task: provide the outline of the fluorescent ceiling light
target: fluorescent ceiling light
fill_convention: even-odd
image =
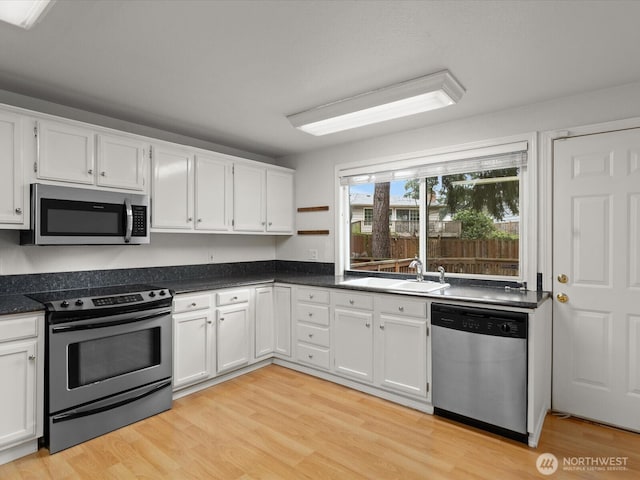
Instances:
[[[17,26],[26,29],[31,28],[38,20],[50,4],[50,0],[0,0],[0,20]]]
[[[464,93],[464,89],[447,70],[433,74],[421,77],[338,101],[287,117],[293,126],[313,135],[319,136],[424,112],[448,106],[457,103]]]

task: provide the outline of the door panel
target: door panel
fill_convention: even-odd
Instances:
[[[553,263],[554,267],[553,350],[553,408],[583,417],[633,430],[640,431],[640,300],[640,134],[640,128],[558,140],[554,142],[554,174]]]

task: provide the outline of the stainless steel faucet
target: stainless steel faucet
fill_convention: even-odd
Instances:
[[[409,268],[415,268],[416,270],[416,281],[421,282],[422,282],[424,278],[423,269],[423,264],[416,254],[416,256],[415,257],[409,265]]]
[[[445,283],[445,270],[443,266],[439,266],[437,270],[438,270],[439,274],[439,281],[442,285],[443,284]]]

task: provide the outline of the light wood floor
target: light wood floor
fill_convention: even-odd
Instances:
[[[247,479],[262,478],[309,479],[331,478],[342,479],[508,479],[573,478],[615,479],[640,478],[640,435],[595,425],[573,419],[547,418],[539,449],[534,449],[324,381],[277,366],[270,366],[176,401],[172,410],[50,456],[46,449],[0,467],[0,479],[169,479]],[[562,470],[563,457],[591,457],[627,456],[627,471],[605,472],[570,472]],[[536,471],[536,458],[543,452],[554,453],[561,463],[560,470],[545,478]]]

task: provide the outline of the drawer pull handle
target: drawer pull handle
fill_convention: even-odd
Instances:
[[[311,359],[313,358],[313,354],[308,354],[308,358]]]
[[[401,306],[398,308],[400,312],[403,312],[404,311],[404,307],[402,306]]]

